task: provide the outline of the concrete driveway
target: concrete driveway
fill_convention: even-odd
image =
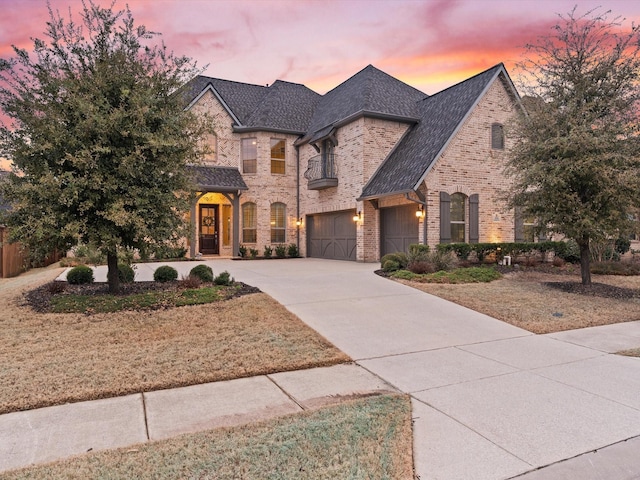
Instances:
[[[255,261],[207,260],[216,274],[226,269],[238,280],[259,287],[352,357],[360,365],[413,398],[415,470],[420,479],[504,479],[522,475],[527,479],[575,478],[640,479],[640,463],[637,459],[640,431],[640,359],[611,355],[610,346],[626,348],[640,346],[640,322],[540,336],[373,274],[378,265],[313,259]],[[150,277],[156,264],[139,265],[138,278]],[[196,263],[184,262],[172,264],[185,275]]]

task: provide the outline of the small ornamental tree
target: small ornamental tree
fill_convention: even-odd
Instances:
[[[582,16],[576,16],[575,9],[566,16],[562,16],[551,34],[528,46],[526,59],[520,66],[527,82],[520,88],[528,95],[523,99],[527,114],[521,116],[514,130],[516,140],[507,170],[515,180],[509,196],[511,206],[520,207],[524,216],[537,218],[539,231],[556,232],[575,241],[579,247],[582,281],[583,285],[590,285],[590,244],[595,241],[618,238],[622,234],[632,232],[637,226],[632,217],[640,205],[640,54],[640,27],[633,25],[625,29],[618,19],[608,20],[606,15],[596,15],[593,10]]]
[[[14,46],[15,58],[0,60],[0,107],[11,123],[0,125],[0,151],[12,161],[14,172],[3,185],[1,194],[13,206],[4,221],[11,229],[12,240],[24,242],[33,256],[40,256],[54,248],[65,250],[78,243],[94,244],[107,256],[109,289],[113,294],[119,290],[117,250],[124,247],[140,248],[184,235],[186,226],[184,212],[188,211],[188,198],[191,184],[186,166],[200,158],[199,140],[207,127],[203,120],[186,110],[178,89],[199,72],[189,58],[173,56],[164,45],[153,45],[156,34],[136,25],[129,9],[118,11],[98,6],[90,0],[82,2],[81,22],[76,23],[71,16],[64,18],[49,5],[50,18],[45,29],[45,40],[35,39],[32,53]]]

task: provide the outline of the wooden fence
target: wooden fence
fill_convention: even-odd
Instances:
[[[27,260],[27,256],[20,243],[7,243],[8,233],[5,227],[0,226],[0,278],[6,278],[16,276],[28,269]],[[62,256],[59,252],[55,251],[50,254],[40,266],[46,266],[59,261]]]

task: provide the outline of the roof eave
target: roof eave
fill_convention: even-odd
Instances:
[[[391,196],[409,194],[407,193],[415,192],[415,190],[409,189],[404,189],[402,190],[394,191],[377,194],[363,196],[356,198],[356,201],[362,201],[378,199]]]
[[[237,126],[242,126],[242,122],[238,118],[233,112],[229,106],[211,83],[208,83],[205,87],[187,106],[184,110],[189,110],[205,95],[207,91],[211,91],[212,93],[217,99],[221,104],[225,110],[230,116]]]
[[[305,134],[307,132],[297,130],[278,128],[274,127],[254,126],[245,126],[233,125],[233,133],[243,133],[264,132],[268,132],[297,135],[300,136]]]

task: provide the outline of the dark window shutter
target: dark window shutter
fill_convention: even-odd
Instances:
[[[514,238],[515,242],[524,242],[524,233],[523,224],[524,222],[522,214],[522,207],[515,207],[515,227]]]
[[[479,243],[479,194],[474,194],[469,197],[469,243]]]
[[[445,192],[440,192],[440,243],[451,243],[450,202],[450,195]]]

